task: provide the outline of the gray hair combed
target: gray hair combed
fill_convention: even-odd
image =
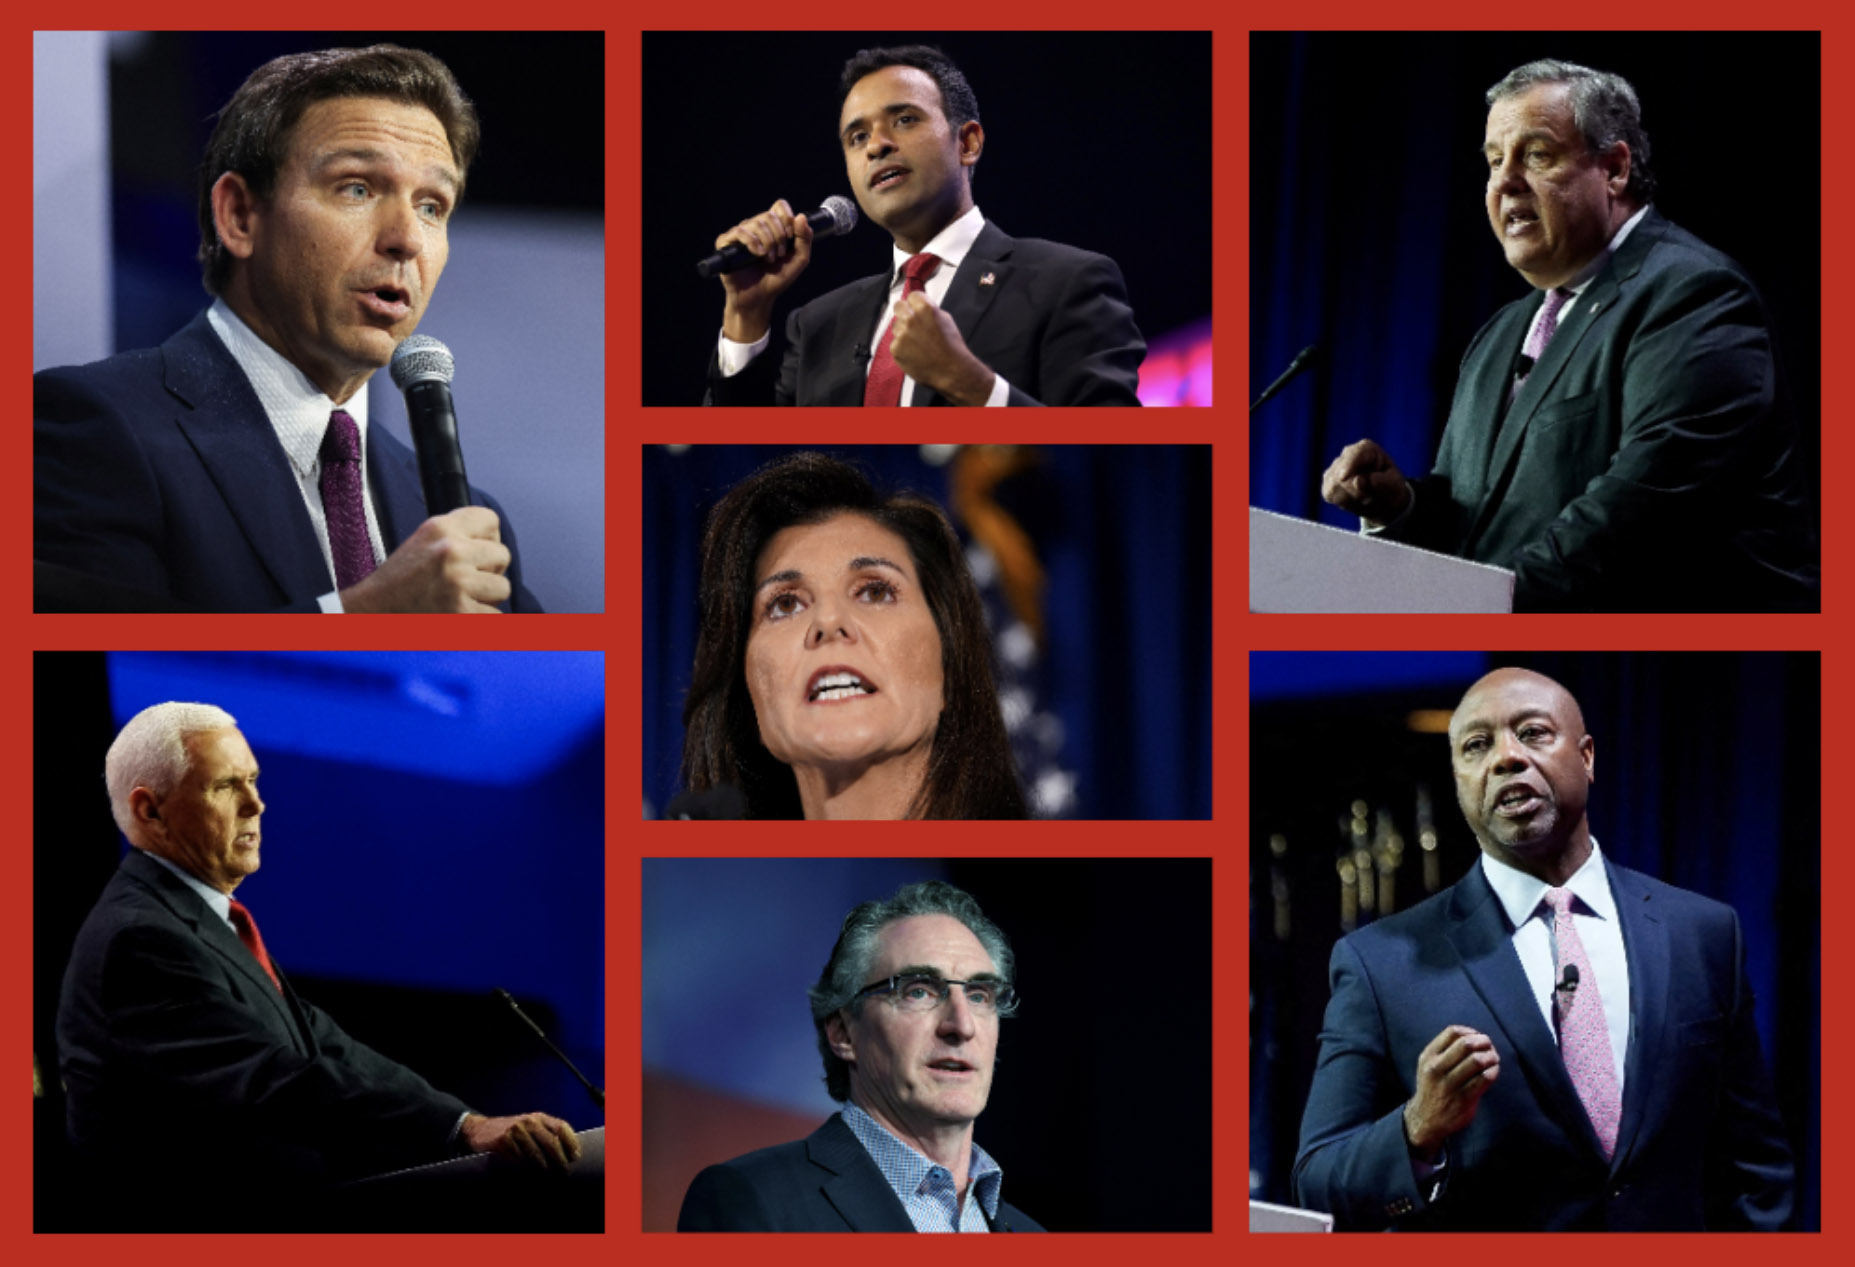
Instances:
[[[1566,83],[1574,121],[1593,154],[1602,154],[1619,142],[1627,144],[1631,158],[1631,170],[1626,192],[1635,202],[1646,205],[1653,200],[1657,183],[1650,166],[1650,141],[1641,123],[1641,107],[1634,87],[1620,75],[1554,59],[1540,59],[1515,68],[1486,92],[1487,105],[1522,93],[1539,84]]]
[[[1006,982],[1015,980],[1015,956],[1003,932],[984,915],[976,900],[964,891],[941,880],[905,884],[889,899],[866,901],[853,908],[844,921],[839,936],[817,983],[808,990],[829,1095],[841,1102],[848,1100],[850,1066],[831,1051],[825,1023],[841,1010],[857,1016],[864,1001],[855,996],[869,981],[881,932],[892,923],[915,916],[935,914],[956,918],[973,933],[992,960],[995,972]],[[1011,1014],[1002,1008],[1000,1016]]]
[[[130,805],[130,794],[138,785],[166,798],[186,775],[191,761],[184,742],[189,734],[234,727],[237,721],[225,710],[209,704],[171,701],[153,705],[136,714],[119,732],[105,756],[105,779],[116,824],[132,844],[140,845]]]

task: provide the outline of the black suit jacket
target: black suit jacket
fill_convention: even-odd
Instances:
[[[1631,1012],[1620,1128],[1614,1156],[1606,1162],[1517,956],[1504,910],[1478,864],[1451,889],[1341,939],[1332,952],[1328,1006],[1293,1179],[1297,1202],[1335,1215],[1337,1227],[1352,1230],[1777,1230],[1790,1219],[1794,1174],[1756,1034],[1737,917],[1729,907],[1605,861],[1628,960]],[[1502,1066],[1470,1125],[1447,1143],[1444,1188],[1433,1203],[1417,1188],[1403,1132],[1401,1107],[1413,1092],[1418,1053],[1449,1024],[1468,1024],[1493,1039]]]
[[[264,1228],[291,1231],[315,1225],[317,1193],[335,1180],[447,1158],[464,1103],[351,1037],[293,990],[280,965],[281,995],[237,937],[189,887],[156,861],[131,848],[79,931],[63,983],[57,1029],[69,1137],[83,1173],[96,1188],[95,1223],[125,1230]]]
[[[1137,379],[1146,344],[1134,322],[1119,267],[1105,256],[1044,240],[1011,238],[987,221],[955,275],[943,302],[972,353],[1011,385],[1009,405],[1138,405]],[[886,273],[843,286],[795,310],[788,319],[783,359],[770,347],[739,374],[723,379],[717,352],[710,351],[707,405],[861,405],[874,338],[893,277]],[[914,406],[948,405],[940,393],[916,384]]]
[[[207,611],[317,611],[316,599],[337,588],[303,502],[296,476],[247,377],[210,325],[204,311],[159,348],[127,352],[86,366],[49,369],[34,376],[34,558],[82,575]],[[378,425],[366,431],[369,481],[383,541],[390,553],[428,517],[414,453]],[[510,611],[541,610],[525,587],[513,528],[497,502],[473,488],[472,501],[496,511],[512,560],[507,573],[513,588]]]
[[[1816,610],[1818,555],[1806,473],[1798,455],[1796,425],[1781,385],[1766,312],[1753,284],[1734,261],[1666,220],[1652,207],[1581,296],[1509,409],[1505,404],[1532,317],[1544,301],[1540,292],[1506,306],[1476,335],[1463,359],[1452,407],[1432,474],[1416,483],[1416,508],[1391,534],[1399,540],[1516,571],[1515,610],[1670,611]]]
[[[757,1151],[704,1169],[691,1184],[679,1215],[677,1231],[874,1232],[914,1232],[908,1213],[865,1148],[840,1115],[834,1115],[807,1139]],[[987,1219],[992,1231],[1044,1232],[1044,1228],[1001,1199],[996,1219]]]

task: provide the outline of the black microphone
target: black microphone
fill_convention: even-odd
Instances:
[[[1317,345],[1309,345],[1298,354],[1283,373],[1257,398],[1250,408],[1252,414],[1264,403],[1277,393],[1299,373],[1310,365],[1316,355]]]
[[[437,516],[470,504],[469,488],[460,447],[450,385],[455,369],[453,357],[444,343],[428,335],[414,334],[400,343],[391,360],[391,377],[404,394],[428,515]]]
[[[1580,977],[1579,970],[1575,964],[1566,964],[1563,969],[1563,978],[1555,987],[1555,992],[1565,993],[1568,997],[1574,993],[1579,983]]]
[[[840,195],[832,195],[806,217],[815,239],[848,233],[858,223],[859,213],[854,201]],[[761,258],[739,242],[731,243],[700,261],[696,266],[699,276],[707,278],[761,263]]]
[[[699,820],[740,820],[746,818],[747,800],[741,788],[734,784],[722,784],[702,792],[686,792],[673,799],[666,810],[665,819],[686,821]]]
[[[589,1081],[547,1036],[537,1024],[523,1012],[511,994],[504,989],[498,988],[493,992],[504,1001],[509,1007],[574,1075],[583,1085],[600,1109],[604,1109],[604,1092]]]
[[[1518,359],[1516,373],[1516,377],[1522,379],[1528,376],[1535,365],[1535,360],[1532,356],[1522,353]]]

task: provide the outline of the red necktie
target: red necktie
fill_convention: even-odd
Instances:
[[[338,590],[350,587],[373,571],[375,562],[367,531],[363,501],[358,423],[344,410],[333,410],[319,453],[321,465],[319,483]]]
[[[901,390],[905,374],[895,361],[890,350],[896,323],[892,318],[878,346],[866,381],[864,406],[896,406],[900,404]],[[904,286],[902,299],[924,290],[926,282],[937,270],[942,261],[936,256],[925,252],[911,257],[903,266]]]
[[[230,903],[230,917],[240,939],[282,994],[282,989],[280,981],[268,955],[256,925],[247,908],[233,899]]]

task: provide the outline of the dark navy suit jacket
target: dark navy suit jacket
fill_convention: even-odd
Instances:
[[[1794,1174],[1756,1034],[1737,917],[1729,907],[1606,862],[1628,961],[1631,1013],[1620,1128],[1614,1157],[1606,1162],[1517,956],[1504,910],[1478,865],[1459,883],[1407,911],[1374,922],[1336,943],[1329,967],[1332,987],[1294,1173],[1296,1201],[1333,1214],[1338,1228],[1353,1230],[1777,1230],[1790,1219]],[[1471,1125],[1447,1142],[1444,1186],[1434,1203],[1418,1190],[1402,1129],[1402,1105],[1412,1095],[1418,1054],[1449,1024],[1468,1024],[1492,1039],[1502,1064]]]
[[[678,1231],[869,1232],[911,1232],[915,1230],[904,1207],[861,1142],[837,1114],[806,1139],[754,1152],[702,1170],[691,1184],[679,1215]],[[997,1219],[987,1219],[992,1231],[1043,1232],[1044,1228],[1001,1199]]]
[[[154,860],[131,848],[79,931],[63,983],[57,1025],[60,1067],[66,1093],[68,1133],[78,1160],[98,1192],[95,1230],[230,1229],[308,1230],[317,1192],[333,1181],[446,1158],[466,1104],[346,1034],[332,1019],[296,994],[273,955],[283,988],[281,994],[242,943],[191,888]]]
[[[955,275],[941,306],[953,318],[971,353],[1010,384],[1009,406],[1138,405],[1137,382],[1146,344],[1134,322],[1119,267],[1105,256],[1044,240],[1012,238],[987,221]],[[868,362],[893,277],[886,273],[845,285],[795,310],[787,321],[787,346],[782,359],[771,346],[735,377],[720,376],[718,352],[710,352],[708,405],[861,406]],[[938,392],[917,383],[914,407],[950,405]]]
[[[1736,262],[1663,218],[1652,207],[1602,269],[1557,331],[1510,408],[1505,404],[1541,291],[1508,305],[1477,333],[1462,361],[1451,410],[1432,473],[1418,481],[1415,510],[1389,534],[1415,545],[1515,570],[1515,610],[1688,611],[1816,610],[1819,555],[1809,497],[1815,474],[1804,469],[1762,299]]]
[[[316,599],[337,588],[305,507],[294,472],[252,386],[202,313],[159,348],[128,352],[85,366],[46,370],[34,376],[34,559],[207,611],[317,611]],[[378,425],[367,431],[368,473],[381,534],[389,554],[428,518],[414,453]],[[516,613],[541,610],[524,585],[514,530],[497,502],[473,488],[472,500],[497,512],[512,560],[508,571]]]

